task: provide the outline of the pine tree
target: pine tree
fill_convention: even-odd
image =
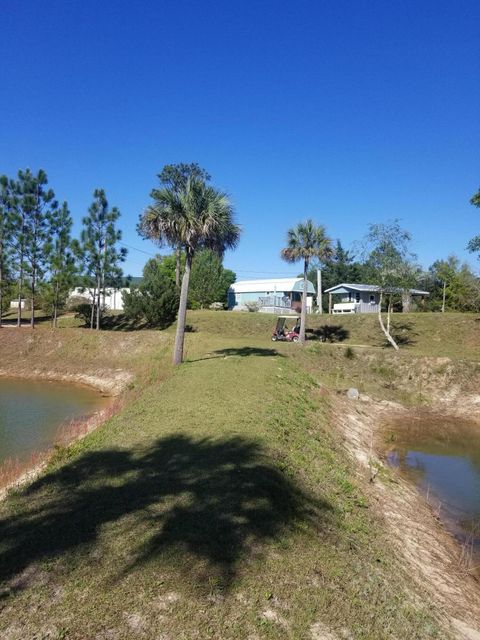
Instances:
[[[31,316],[31,327],[34,328],[35,320],[35,303],[38,285],[44,273],[46,262],[46,246],[50,231],[49,227],[51,218],[57,215],[58,204],[52,189],[47,188],[48,179],[46,174],[41,168],[35,176],[28,168],[27,170],[18,172],[17,186],[19,230],[20,234],[18,242],[20,251],[20,295],[24,277],[27,276],[30,296]],[[21,308],[21,294],[18,301]],[[19,319],[22,311],[19,307]]]
[[[84,217],[82,221],[84,227],[81,233],[80,243],[76,245],[76,253],[83,265],[85,285],[93,288],[91,326],[93,328],[95,316],[96,329],[100,330],[102,306],[105,307],[105,300],[106,288],[119,285],[122,275],[120,264],[125,258],[128,251],[124,248],[118,249],[116,245],[121,239],[121,231],[116,228],[115,224],[121,214],[117,207],[110,208],[105,193],[104,189],[96,189],[93,194],[94,199],[88,211],[88,216]]]
[[[0,328],[2,325],[2,320],[3,312],[6,300],[5,293],[11,282],[11,263],[12,253],[11,248],[13,232],[12,218],[14,205],[11,180],[3,174],[0,178]]]
[[[49,279],[43,291],[43,295],[52,314],[52,325],[57,328],[59,310],[64,306],[71,288],[73,284],[76,270],[74,257],[72,250],[71,232],[73,221],[67,203],[65,202],[55,215],[49,215],[50,237],[45,249]]]

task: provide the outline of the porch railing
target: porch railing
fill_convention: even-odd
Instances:
[[[265,307],[291,308],[291,302],[288,296],[268,296],[264,297],[259,297],[259,302],[260,306]]]

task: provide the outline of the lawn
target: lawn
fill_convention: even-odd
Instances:
[[[314,339],[303,351],[298,345],[272,343],[269,338],[274,318],[258,314],[190,313],[185,364],[172,371],[169,354],[174,331],[92,332],[82,329],[38,330],[30,350],[21,351],[20,360],[33,356],[47,370],[55,363],[85,371],[129,367],[135,376],[124,409],[84,440],[55,454],[46,473],[25,489],[12,492],[0,509],[1,637],[10,640],[67,638],[78,640],[295,638],[345,638],[448,638],[426,594],[413,585],[408,572],[390,548],[367,488],[360,485],[353,466],[331,426],[332,400],[323,387],[345,389],[370,364],[361,384],[386,398],[404,391],[383,386],[384,373],[374,367],[396,367],[391,358],[428,355],[448,355],[457,348],[468,359],[477,352],[474,317],[432,317],[429,324],[420,314],[407,317],[415,336],[400,357],[383,348],[372,318],[313,318],[312,329],[342,325],[342,341],[326,344]],[[0,336],[0,347],[15,365],[15,351],[4,334]],[[456,338],[456,344],[437,343],[436,332]],[[457,337],[457,324],[463,325],[467,339]],[[346,355],[346,345],[371,345],[352,348],[354,356]]]

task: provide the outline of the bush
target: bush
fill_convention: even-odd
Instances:
[[[125,291],[122,293],[124,306],[124,313],[126,317],[137,321],[144,318],[151,327],[165,328],[171,324],[175,319],[178,308],[179,299],[175,284],[163,272],[158,261],[153,260],[148,262],[144,270],[142,283],[138,289],[133,289],[129,292]]]
[[[66,306],[67,310],[76,312],[77,307],[81,306],[86,304],[90,306],[91,302],[89,298],[85,296],[75,295],[77,296],[72,296],[68,298]]]
[[[260,304],[257,302],[247,302],[246,301],[245,306],[249,312],[258,312],[260,307]]]
[[[78,304],[71,310],[75,312],[75,318],[83,320],[85,325],[90,325],[91,319],[92,307],[91,303],[84,303]]]
[[[355,352],[352,347],[348,346],[347,346],[344,352],[345,359],[346,358],[351,360],[355,358],[356,356]]]

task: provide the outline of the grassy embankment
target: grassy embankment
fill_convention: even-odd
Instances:
[[[38,372],[60,370],[99,376],[126,369],[136,375],[125,409],[85,439],[58,453],[45,474],[24,490],[14,492],[2,506],[0,525],[0,571],[4,586],[1,599],[0,634],[4,639],[55,638],[88,639],[173,638],[328,638],[327,629],[337,634],[331,638],[447,638],[440,615],[431,607],[426,594],[418,593],[400,559],[393,557],[380,521],[331,427],[331,401],[319,382],[333,388],[359,387],[378,397],[409,397],[411,402],[423,400],[401,385],[402,366],[422,367],[412,355],[459,355],[478,360],[475,318],[458,316],[408,316],[409,343],[400,356],[379,348],[383,344],[372,318],[315,318],[313,327],[348,344],[372,345],[377,348],[354,347],[354,357],[342,346],[313,342],[305,349],[289,344],[274,344],[268,339],[273,319],[260,314],[194,313],[188,317],[195,330],[186,337],[187,362],[173,372],[169,363],[172,331],[125,333],[64,329],[53,333],[41,327],[34,336],[11,328],[1,332],[2,366],[16,373],[33,364]],[[476,369],[476,362],[464,362],[465,380]]]

